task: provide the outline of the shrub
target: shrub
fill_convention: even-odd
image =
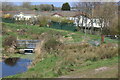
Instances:
[[[17,41],[16,37],[12,36],[9,36],[5,38],[3,42],[3,46],[5,47],[9,47],[13,45],[16,45]]]
[[[53,38],[49,39],[44,45],[44,49],[48,52],[50,52],[57,49],[57,46],[60,45],[60,42]]]
[[[96,52],[98,55],[100,59],[111,58],[114,56],[116,56],[118,53],[118,47],[115,47],[111,44],[104,44],[102,45],[98,48],[97,48]]]
[[[55,53],[55,51],[57,51],[60,44],[61,46],[61,41],[60,43],[59,39],[61,35],[62,34],[57,33],[59,32],[49,31],[51,32],[42,33],[39,38],[40,39],[40,43],[38,43],[35,49],[36,57],[34,61],[33,60],[33,65],[34,65],[38,62],[44,59],[47,55],[47,54],[51,53]]]
[[[111,58],[115,56],[117,56],[118,52],[118,47],[114,47],[114,46],[108,44],[104,44],[100,46],[90,46],[89,44],[85,43],[81,44],[69,44],[61,46],[61,55],[60,53],[59,57],[62,56],[60,57],[64,59],[62,60],[61,64],[74,66],[75,65],[80,65],[87,61],[96,61],[102,59]]]
[[[49,17],[45,16],[39,16],[38,21],[39,26],[42,27],[48,26],[47,25],[49,21]]]
[[[9,14],[5,14],[4,13],[3,18],[11,18],[13,16]]]

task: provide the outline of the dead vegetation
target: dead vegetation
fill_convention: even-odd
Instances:
[[[64,69],[69,72],[70,71],[74,71],[74,69],[67,66],[76,66],[87,65],[89,64],[84,64],[85,62],[90,61],[97,61],[99,60],[111,58],[115,56],[118,56],[118,48],[117,44],[112,43],[102,44],[99,46],[93,46],[88,43],[84,42],[77,44],[65,44],[59,40],[64,37],[59,33],[52,32],[48,32],[46,33],[42,33],[39,38],[42,41],[37,45],[36,50],[36,57],[34,61],[33,62],[33,66],[38,62],[43,60],[43,59],[47,57],[48,54],[53,54],[60,59],[57,62],[56,60],[56,64],[52,70],[59,75],[64,74],[63,72],[62,74],[62,70]]]
[[[41,43],[37,43],[39,44],[37,45],[35,50],[36,56],[35,60],[33,61],[33,65],[34,65],[38,62],[42,60],[46,57],[47,54],[51,54],[58,51],[60,45],[62,45],[62,41],[61,40],[62,36],[59,32],[57,33],[51,31],[51,32],[42,33],[39,38],[40,42]]]

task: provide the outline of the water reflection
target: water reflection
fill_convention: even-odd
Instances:
[[[16,65],[17,61],[21,58],[8,58],[4,60],[4,63],[10,66],[12,66]]]
[[[13,75],[20,73],[26,72],[27,70],[27,66],[29,66],[31,62],[32,61],[28,59],[16,58],[9,58],[5,59],[2,63],[1,61],[0,63],[2,66],[2,70],[1,69],[0,71],[2,71],[2,76],[1,74],[0,77],[3,77]]]

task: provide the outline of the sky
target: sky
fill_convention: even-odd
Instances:
[[[52,4],[57,7],[61,7],[63,3],[66,3],[64,2],[31,2],[32,5],[36,5],[45,4]],[[23,2],[14,2],[14,4],[19,5],[23,4],[21,3]],[[71,5],[69,6],[74,6],[72,5],[76,2],[67,2]]]
[[[32,2],[74,2],[78,1],[79,3],[79,1],[84,2],[109,2],[118,1],[116,2],[120,1],[120,0],[0,0],[0,2],[29,2],[27,1]]]
[[[0,0],[0,1],[13,2],[72,2],[81,1],[79,0]]]
[[[111,2],[116,1],[116,2],[120,1],[120,0],[0,0],[0,2],[14,2],[14,4],[19,5],[23,4],[20,2],[30,2],[34,5],[45,4],[52,4],[57,7],[61,7],[63,3],[68,2],[69,2],[70,6],[74,6],[72,5],[76,2],[103,2],[101,1],[106,2]]]

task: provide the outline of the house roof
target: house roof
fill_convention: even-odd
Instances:
[[[64,17],[62,16],[67,17],[75,17],[81,15],[85,16],[89,16],[89,15],[83,12],[79,11],[1,11],[1,13],[8,13],[13,15],[18,14],[21,12],[26,15],[37,15],[48,16],[52,16],[56,14],[61,16]]]
[[[21,12],[25,14],[36,14],[36,12],[34,11],[0,11],[2,14],[8,14],[6,13],[13,15],[21,13]]]
[[[63,17],[64,16],[59,13],[55,13],[50,16],[58,15]]]
[[[66,17],[75,17],[80,15],[87,16],[88,18],[89,15],[88,14],[83,12],[77,11],[73,12],[75,11],[59,11],[52,14],[53,15],[58,14],[58,15]]]

